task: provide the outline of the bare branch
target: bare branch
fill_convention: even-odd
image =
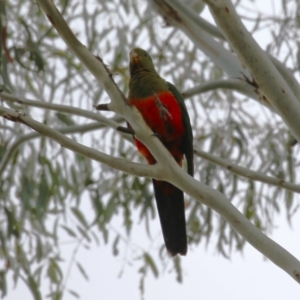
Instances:
[[[116,129],[119,125],[118,123],[110,119],[104,117],[100,114],[91,112],[91,111],[75,107],[64,105],[59,104],[55,104],[47,102],[34,100],[21,98],[15,96],[4,92],[0,92],[0,97],[5,100],[11,102],[16,102],[20,104],[26,105],[34,107],[44,108],[61,112],[75,115],[85,117],[92,120],[97,121],[111,128]]]
[[[296,79],[290,70],[281,62],[273,56],[265,51],[264,51],[273,63],[274,65],[281,74],[294,93],[297,98],[300,102],[300,86]],[[184,11],[187,15],[191,15],[193,16],[192,20],[204,30],[211,35],[217,38],[219,38],[226,41],[225,37],[219,29],[219,28],[208,22],[204,19],[197,15],[193,12],[189,10],[185,5],[184,7]]]
[[[285,271],[295,280],[300,284],[300,263],[297,259],[278,244],[269,238],[259,230],[224,197],[224,195],[217,191],[210,188],[194,179],[182,170],[178,165],[173,168],[167,170],[170,175],[169,175],[167,180],[191,196],[220,214],[225,220],[255,248],[271,260],[275,264]]]
[[[167,23],[183,31],[194,43],[198,48],[218,66],[228,74],[232,78],[249,79],[245,81],[242,93],[259,102],[273,111],[278,113],[276,108],[269,103],[268,97],[264,96],[260,91],[260,85],[256,86],[252,80],[251,74],[242,65],[237,57],[233,53],[229,51],[219,42],[213,39],[211,35],[221,39],[225,39],[224,35],[220,32],[218,28],[204,20],[200,17],[188,7],[177,0],[164,0],[160,1],[152,0],[155,4],[159,12],[165,19]],[[285,66],[269,54],[265,53],[265,55],[270,57],[275,66],[285,79],[295,95],[300,99],[300,86],[294,77]]]
[[[199,150],[194,150],[195,154],[217,165],[225,168],[231,172],[238,175],[251,179],[251,180],[263,182],[268,184],[286,189],[300,194],[300,185],[293,184],[285,181],[281,179],[265,175],[259,172],[253,171],[247,168],[239,166],[227,160],[218,157],[206,152]]]
[[[151,177],[161,179],[161,171],[157,164],[149,166],[150,165],[144,165],[137,163],[129,162],[119,158],[113,157],[104,153],[91,148],[85,146],[65,136],[61,133],[56,130],[50,128],[42,123],[38,122],[27,116],[14,111],[10,109],[6,108],[0,106],[0,116],[12,121],[22,123],[30,127],[41,134],[50,138],[58,143],[62,146],[84,156],[105,164],[115,169],[137,176],[147,177]]]
[[[216,80],[205,82],[200,85],[183,92],[182,95],[184,98],[188,98],[198,94],[204,93],[212,90],[221,89],[230,89],[243,94],[247,96],[251,97],[251,94],[249,93],[248,84],[241,80],[237,79],[222,79],[220,80]]]
[[[216,21],[232,47],[243,63],[247,66],[255,80],[258,87],[263,93],[262,97],[266,97],[272,104],[272,105],[278,112],[298,140],[300,142],[300,104],[292,91],[268,57],[253,38],[251,34],[247,30],[236,13],[232,3],[228,0],[224,0],[212,1],[208,0],[207,2]]]
[[[180,1],[162,0],[163,1],[152,0],[161,15],[163,16],[167,23],[183,31],[206,56],[210,58],[214,63],[228,74],[231,78],[238,79],[236,78],[242,79],[251,78],[251,75],[248,70],[244,67],[236,56],[230,51],[225,48],[221,43],[217,41],[209,34],[200,27],[199,23],[195,23],[195,18],[199,18],[189,9],[184,6]],[[247,81],[245,79],[245,86],[244,88],[249,96],[272,110],[275,110],[269,103],[266,98],[259,97],[257,91],[257,87],[251,84],[251,80]]]

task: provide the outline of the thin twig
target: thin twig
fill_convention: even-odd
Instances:
[[[21,144],[35,138],[41,137],[41,134],[38,132],[34,132],[32,133],[26,134],[21,136],[17,139],[6,149],[5,153],[2,158],[0,164],[0,178],[10,159]],[[89,123],[91,124],[77,125],[64,128],[57,128],[53,129],[56,130],[60,132],[61,133],[68,134],[83,133],[89,131],[96,130],[104,127],[103,124],[97,123]]]
[[[263,182],[268,184],[286,189],[300,194],[300,185],[290,183],[278,178],[273,177],[265,175],[259,172],[253,171],[247,168],[239,166],[227,160],[218,157],[206,152],[199,150],[194,150],[195,154],[217,165],[225,168],[233,173],[252,180],[257,181]]]

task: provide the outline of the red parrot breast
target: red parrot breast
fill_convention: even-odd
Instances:
[[[135,106],[141,113],[145,121],[173,156],[180,165],[183,158],[183,144],[184,128],[180,106],[174,95],[169,91],[165,91],[143,99],[130,99],[130,104]],[[147,160],[149,164],[154,164],[156,161],[147,148],[139,140],[135,139],[136,145],[139,151]]]

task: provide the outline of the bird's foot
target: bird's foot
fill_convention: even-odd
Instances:
[[[110,111],[109,106],[108,108],[109,103],[103,103],[105,104],[94,105],[94,106],[97,110],[104,111]]]
[[[122,126],[118,126],[116,129],[121,132],[124,133],[132,135],[135,135],[135,131],[131,128],[124,127]]]
[[[151,133],[151,137],[156,137],[160,139],[161,136],[157,133],[153,133],[152,135]]]

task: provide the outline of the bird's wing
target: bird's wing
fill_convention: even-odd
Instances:
[[[190,120],[187,109],[182,96],[175,86],[171,83],[167,82],[169,90],[175,97],[179,104],[181,109],[185,132],[183,144],[184,144],[184,152],[187,162],[187,168],[188,172],[192,177],[194,173],[193,142],[193,135]]]

